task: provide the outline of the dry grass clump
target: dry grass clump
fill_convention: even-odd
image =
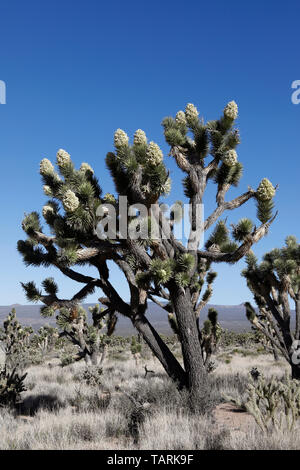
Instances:
[[[86,373],[86,366],[84,362],[72,364],[62,368],[57,360],[28,368],[26,380],[27,391],[22,393],[22,405],[14,413],[4,408],[0,409],[0,449],[38,449],[45,450],[80,449],[103,450],[133,449],[168,450],[214,449],[300,449],[300,434],[297,430],[292,433],[284,433],[276,431],[266,434],[262,433],[256,424],[250,424],[246,431],[244,426],[231,426],[230,421],[218,422],[215,417],[196,417],[189,414],[186,407],[187,398],[185,393],[180,393],[166,375],[157,361],[152,358],[142,359],[137,367],[133,358],[127,355],[125,360],[117,361],[112,357],[105,363],[102,373],[96,381],[79,379],[91,376]],[[274,365],[273,357],[265,354],[257,357],[234,354],[230,364],[219,364],[215,372],[210,375],[212,399],[217,403],[224,401],[223,395],[241,397],[245,391],[250,369],[255,366],[267,377],[273,375],[282,376],[286,367],[279,364]],[[144,364],[154,373],[145,375]]]

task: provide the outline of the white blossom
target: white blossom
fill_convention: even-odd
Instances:
[[[139,129],[135,132],[134,137],[134,144],[137,145],[146,145],[147,143],[147,139],[146,135],[144,131],[140,129]]]
[[[237,118],[238,114],[238,107],[235,101],[232,101],[228,103],[224,109],[224,116],[229,118],[233,120]]]
[[[94,174],[94,170],[92,168],[88,163],[84,162],[83,162],[80,167],[80,171],[84,172],[88,171],[92,173],[93,174]]]
[[[114,145],[116,149],[118,149],[124,146],[128,145],[128,143],[129,139],[127,134],[121,129],[117,129],[114,135]]]
[[[62,167],[70,163],[70,154],[64,150],[63,149],[59,149],[57,153],[57,163],[59,167]]]
[[[163,154],[160,148],[155,142],[151,141],[148,146],[147,149],[146,153],[147,157],[147,161],[152,165],[154,166],[157,165],[162,162],[163,158]]]
[[[51,162],[46,158],[45,158],[41,160],[40,165],[40,174],[43,175],[48,175],[54,173],[54,168]]]
[[[274,196],[276,191],[274,187],[270,181],[266,178],[263,178],[258,187],[256,192],[257,198],[263,201],[271,200]]]
[[[237,154],[235,150],[234,149],[230,149],[232,150],[227,151],[224,157],[223,158],[223,163],[227,166],[231,167],[234,166],[237,161]]]
[[[167,195],[170,193],[171,189],[171,180],[172,179],[168,178],[165,183],[163,189],[164,194]]]
[[[192,103],[188,103],[186,106],[185,112],[185,116],[188,123],[192,123],[194,120],[198,118],[198,114],[199,114],[197,109]]]
[[[67,190],[63,198],[63,205],[66,211],[69,212],[73,212],[78,208],[79,204],[79,200],[75,194],[72,190]]]
[[[106,193],[103,198],[103,200],[107,203],[113,204],[117,201],[116,200],[113,194],[109,193]]]
[[[179,111],[178,111],[175,118],[175,122],[180,125],[186,125],[187,123],[186,117],[184,112],[181,110]]]

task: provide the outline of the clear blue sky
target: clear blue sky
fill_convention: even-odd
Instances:
[[[257,255],[282,244],[287,234],[300,235],[300,224],[298,203],[299,185],[299,140],[300,106],[291,104],[291,82],[300,78],[299,35],[300,7],[298,1],[275,2],[254,0],[250,2],[232,1],[122,1],[78,0],[10,1],[2,0],[0,10],[0,78],[7,84],[7,105],[0,105],[1,211],[1,233],[0,305],[26,302],[19,281],[34,280],[38,282],[49,275],[49,271],[39,268],[26,268],[16,250],[16,241],[24,236],[20,227],[24,212],[41,209],[44,202],[38,169],[42,157],[54,160],[58,148],[67,149],[77,165],[86,160],[94,167],[105,192],[114,190],[104,163],[106,152],[112,149],[113,133],[119,126],[131,135],[140,127],[167,152],[160,123],[164,116],[174,114],[188,102],[194,103],[206,119],[218,118],[227,101],[234,99],[239,105],[239,125],[242,141],[238,153],[245,168],[239,191],[247,190],[248,185],[256,187],[262,177],[268,177],[272,182],[280,185],[276,198],[279,214],[267,237],[256,246]],[[212,302],[223,304],[237,304],[251,298],[240,273],[243,266],[242,262],[235,266],[220,266]],[[166,157],[173,181],[172,200],[177,199],[182,177],[171,160]],[[61,286],[61,296],[66,297],[74,293],[77,286],[52,271]],[[247,206],[232,215],[230,221],[234,222],[244,215],[255,217],[254,206],[251,201]],[[114,270],[117,288],[126,296],[126,288]],[[213,200],[206,202],[207,213],[213,206]]]

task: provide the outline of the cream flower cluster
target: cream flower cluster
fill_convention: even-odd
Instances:
[[[146,135],[144,131],[140,129],[139,129],[135,132],[134,137],[134,144],[137,145],[146,145],[147,143],[147,139]]]
[[[128,135],[121,129],[117,129],[114,135],[114,145],[116,149],[120,148],[127,145],[129,140]]]
[[[69,212],[73,212],[78,208],[79,204],[79,200],[75,194],[72,190],[67,190],[63,198],[63,205],[66,211]]]
[[[152,165],[154,166],[157,165],[162,162],[163,158],[163,154],[160,148],[155,142],[151,141],[148,146],[147,149],[146,153],[147,157],[147,161]]]
[[[53,193],[52,195],[52,191],[50,187],[51,186],[45,185],[43,187],[44,194],[47,196],[52,197]]]
[[[165,183],[164,186],[164,190],[163,188],[164,194],[168,195],[170,193],[171,189],[171,180],[172,179],[168,178]]]
[[[103,198],[106,203],[110,203],[113,204],[117,201],[116,200],[113,194],[110,193],[106,193]]]
[[[224,109],[224,116],[229,118],[233,120],[237,118],[238,114],[238,107],[235,101],[232,101],[228,103]]]
[[[59,167],[62,167],[70,163],[70,154],[64,150],[63,149],[59,149],[57,153],[57,163]]]
[[[42,214],[44,218],[46,218],[49,212],[50,213],[54,213],[54,211],[53,207],[49,205],[45,205],[42,210]]]
[[[185,113],[186,120],[188,123],[192,122],[196,119],[198,118],[198,114],[199,114],[197,109],[192,103],[188,103],[186,106]]]
[[[89,171],[93,174],[94,174],[94,170],[92,168],[88,163],[84,162],[83,162],[80,167],[80,171],[84,172]]]
[[[40,174],[43,175],[48,175],[53,173],[54,172],[54,168],[51,162],[46,158],[44,158],[40,163]]]
[[[187,123],[186,117],[184,112],[181,110],[179,111],[178,111],[175,117],[175,122],[180,125],[186,125]]]
[[[266,178],[263,178],[258,187],[256,192],[257,198],[263,201],[271,200],[274,196],[276,191],[274,187],[270,181]]]
[[[223,163],[227,166],[230,167],[234,166],[237,161],[237,154],[235,150],[234,149],[230,149],[232,150],[227,151],[223,159]]]

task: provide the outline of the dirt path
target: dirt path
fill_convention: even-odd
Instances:
[[[213,413],[216,424],[220,430],[239,431],[246,432],[255,425],[255,421],[252,415],[242,410],[233,404],[231,403],[222,403],[216,407]]]

